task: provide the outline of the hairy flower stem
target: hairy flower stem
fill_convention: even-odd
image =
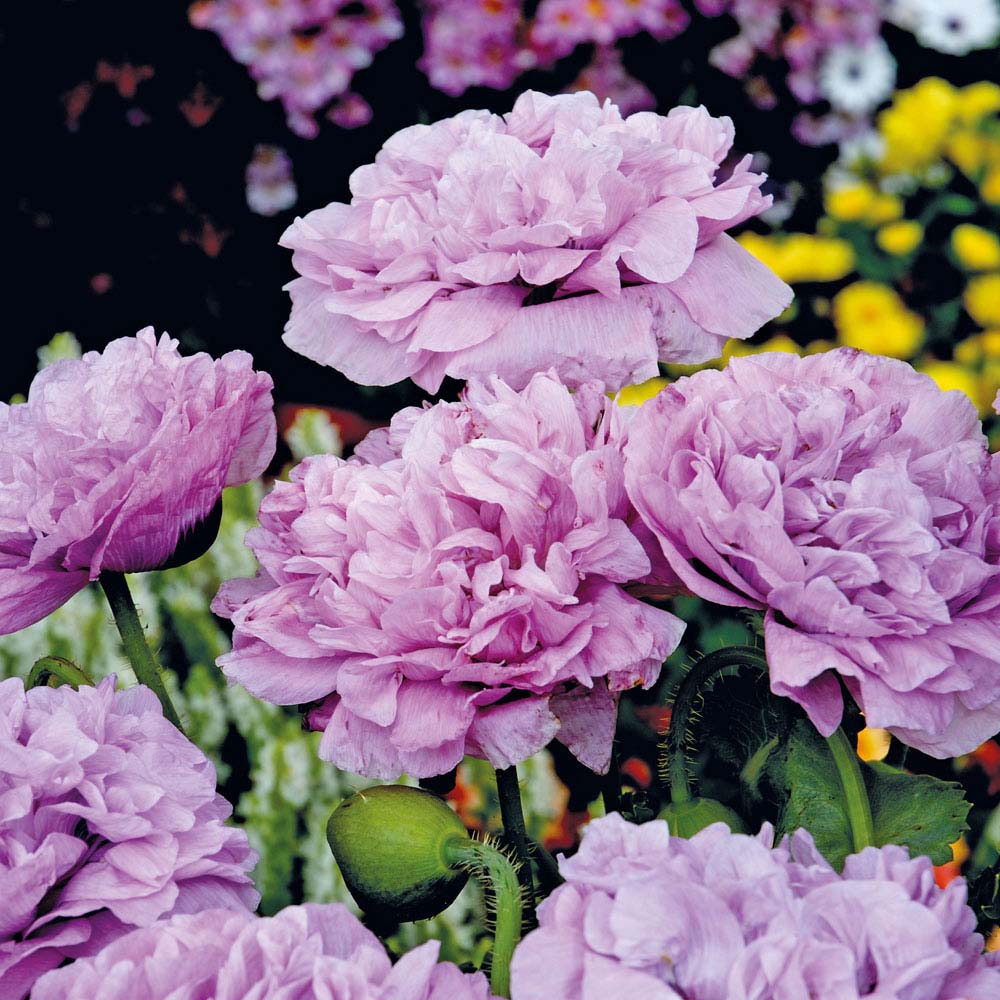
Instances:
[[[162,705],[164,716],[183,732],[182,725],[164,684],[159,665],[149,647],[125,578],[123,573],[104,571],[100,576],[99,581],[110,605],[127,657],[134,670],[137,680],[152,690],[157,696]]]
[[[855,852],[859,852],[869,846],[874,846],[874,830],[870,802],[860,768],[859,759],[854,749],[842,729],[838,727],[826,741],[834,760],[844,793]]]
[[[516,767],[512,766],[502,769],[495,769],[496,780],[505,840],[510,845],[518,866],[518,874],[523,891],[529,922],[534,923],[534,889],[531,865],[531,853],[523,813]]]
[[[487,841],[478,841],[465,838],[454,838],[445,845],[443,851],[445,862],[451,866],[467,870],[481,881],[492,896],[492,905],[494,909],[494,940],[490,963],[490,986],[493,993],[500,997],[510,997],[510,965],[515,947],[520,937],[523,917],[522,890],[515,866],[503,851]]]
[[[694,708],[705,685],[719,672],[744,665],[751,665],[763,671],[767,669],[766,659],[761,650],[755,647],[743,645],[723,648],[707,655],[697,662],[681,681],[672,708],[670,724],[665,743],[662,768],[670,787],[671,801],[676,804],[689,801],[692,795],[687,769],[685,743]]]
[[[60,686],[68,683],[75,691],[81,686],[93,686],[93,681],[88,674],[70,660],[56,656],[46,656],[35,661],[29,673],[25,685],[26,689],[42,686]]]

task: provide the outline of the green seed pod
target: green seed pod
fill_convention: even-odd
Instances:
[[[738,814],[718,801],[706,798],[695,798],[684,802],[668,804],[660,813],[658,818],[666,821],[671,835],[687,838],[716,822],[724,822],[735,833],[746,833],[746,827]]]
[[[452,903],[466,883],[469,875],[448,865],[446,847],[470,840],[462,822],[441,798],[422,789],[403,786],[377,786],[346,797],[331,815],[327,827],[328,841],[351,895],[369,916],[398,921],[418,920],[436,915]]]

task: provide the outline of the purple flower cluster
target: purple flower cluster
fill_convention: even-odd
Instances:
[[[498,90],[508,89],[520,74],[536,66],[536,57],[526,43],[521,0],[429,0],[424,6],[422,27],[424,50],[418,65],[427,76],[432,86],[451,96],[459,96],[470,86],[488,86]]]
[[[483,974],[463,974],[453,963],[437,963],[439,942],[429,942],[405,954],[393,967],[380,941],[341,904],[290,906],[271,918],[215,909],[172,918],[122,936],[97,955],[44,975],[34,988],[31,1000],[177,1000],[241,1000],[272,997],[284,1000],[487,1000],[494,1000]]]
[[[660,580],[721,604],[766,609],[765,634],[772,689],[799,702],[824,736],[834,731],[842,716],[841,681],[862,708],[868,725],[889,729],[907,743],[939,758],[969,752],[1000,729],[1000,506],[1000,463],[990,453],[974,406],[962,392],[941,392],[932,380],[899,361],[843,349],[805,358],[777,353],[730,361],[725,371],[704,371],[675,383],[642,407],[630,427],[626,456],[626,485],[633,504],[656,540],[669,568]]]
[[[225,486],[244,483],[262,474],[273,454],[276,434],[270,376],[252,371],[251,355],[237,350],[216,361],[203,353],[186,359],[177,352],[177,342],[146,327],[135,337],[115,340],[101,353],[52,363],[34,378],[26,404],[0,405],[0,432],[4,445],[0,461],[0,635],[16,631],[40,620],[104,571],[133,572],[157,568],[173,554],[182,535],[212,512]]]
[[[584,3],[577,0],[540,0],[530,30],[530,39],[540,61],[548,63],[569,54],[580,44],[610,45],[616,41],[645,31],[660,41],[673,38],[685,30],[691,18],[677,0],[590,0]]]
[[[424,53],[419,64],[434,87],[456,97],[472,86],[488,86],[500,90],[509,88],[521,73],[534,68],[551,68],[557,60],[569,54],[580,44],[612,45],[616,40],[647,31],[659,40],[672,39],[686,28],[689,18],[678,0],[541,0],[533,17],[529,18],[521,0],[428,0],[423,20]]]
[[[656,102],[654,94],[639,80],[630,75],[623,64],[621,50],[614,46],[596,46],[592,59],[581,71],[576,80],[567,88],[568,92],[590,91],[602,102],[609,100],[618,107],[624,117],[640,111],[655,110]]]
[[[590,823],[578,854],[559,863],[565,882],[538,909],[539,926],[518,946],[512,965],[512,1000],[576,1000],[632,996],[652,1000],[768,1000],[815,997],[825,1000],[858,1000],[863,997],[921,1000],[991,1000],[1000,995],[1000,970],[996,956],[982,954],[983,944],[961,878],[939,890],[928,858],[910,858],[902,847],[869,848],[848,858],[840,875],[821,857],[805,829],[773,847],[771,828],[765,827],[758,837],[734,834],[723,824],[715,824],[688,840],[671,837],[663,820],[635,826],[614,814]]]
[[[644,112],[623,119],[617,108],[586,93],[551,97],[528,91],[505,117],[470,110],[445,121],[407,128],[389,139],[374,162],[351,175],[352,203],[333,203],[296,221],[282,237],[301,276],[289,284],[293,308],[284,339],[291,348],[362,383],[384,385],[409,377],[429,391],[436,391],[447,374],[461,379],[493,372],[518,389],[536,372],[553,366],[568,385],[598,377],[611,389],[657,375],[657,361],[698,362],[718,356],[727,337],[745,338],[788,305],[792,291],[725,232],[770,205],[746,156],[722,178],[719,168],[733,144],[733,124],[700,108],[676,108],[666,117]]]
[[[367,0],[349,5],[345,0],[199,0],[190,9],[191,24],[217,33],[234,59],[247,66],[263,100],[281,99],[290,128],[299,135],[311,139],[319,132],[315,114],[333,99],[347,95],[354,73],[370,64],[374,54],[402,35],[403,25],[394,0]],[[331,112],[341,125],[358,124],[335,108]],[[364,7],[361,12],[341,13],[341,7]]]
[[[134,927],[146,927],[165,916],[213,907],[241,911],[253,910],[259,899],[248,874],[257,860],[243,832],[224,825],[232,807],[216,792],[216,774],[206,756],[164,718],[157,698],[143,686],[116,693],[114,676],[95,687],[25,688],[19,678],[0,682],[0,890],[4,903],[0,918],[0,996],[12,1000],[25,996],[38,976],[69,958],[90,955]]]
[[[536,375],[520,394],[499,380],[470,382],[460,402],[401,411],[387,430],[372,432],[349,461],[327,456],[307,459],[262,502],[259,528],[247,536],[262,568],[256,579],[225,584],[212,608],[235,623],[234,649],[219,661],[227,675],[260,697],[282,704],[322,701],[309,717],[312,727],[325,730],[319,753],[341,768],[377,778],[444,774],[471,753],[504,768],[529,757],[556,737],[593,770],[607,770],[614,730],[616,693],[636,685],[651,686],[684,628],[675,617],[629,596],[622,587],[649,574],[650,561],[628,525],[622,462],[625,414],[591,384],[572,394],[552,375]]]

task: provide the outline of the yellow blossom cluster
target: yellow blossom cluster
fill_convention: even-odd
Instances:
[[[869,226],[892,222],[901,218],[904,212],[903,200],[897,194],[881,192],[872,182],[861,180],[832,185],[825,191],[824,206],[827,213],[832,219],[844,222],[861,222]]]
[[[832,315],[839,344],[897,358],[908,359],[914,357],[923,344],[925,330],[922,318],[907,308],[898,293],[888,285],[870,281],[858,281],[847,286],[836,294],[832,303]]]
[[[936,76],[920,80],[914,87],[897,93],[890,107],[879,114],[877,124],[883,148],[876,167],[882,176],[902,174],[921,177],[944,160],[948,160],[979,185],[984,200],[992,204],[1000,204],[1000,135],[996,127],[996,116],[1000,109],[1000,84],[984,81],[959,88]]]
[[[803,233],[768,235],[746,232],[738,238],[742,246],[766,265],[785,281],[791,284],[836,281],[848,275],[854,269],[855,257],[851,244],[845,240]]]

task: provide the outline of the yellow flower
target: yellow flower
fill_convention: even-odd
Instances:
[[[660,377],[655,377],[639,384],[623,387],[617,397],[617,402],[624,406],[637,406],[656,395],[668,384],[668,380]]]
[[[988,115],[993,114],[1000,110],[1000,86],[990,81],[981,81],[962,88],[957,92],[957,113],[960,119],[966,122],[973,123]]]
[[[866,221],[876,225],[902,218],[904,209],[902,200],[897,195],[884,193],[878,193],[872,202]]]
[[[869,183],[862,181],[849,184],[840,184],[829,187],[824,193],[824,204],[827,214],[834,219],[844,222],[858,221],[870,225],[876,225],[900,218],[903,213],[903,202],[897,195],[880,192]]]
[[[947,155],[967,176],[974,177],[978,176],[990,159],[992,140],[974,130],[962,129],[950,137],[947,143]]]
[[[994,925],[992,929],[987,936],[985,947],[985,952],[993,952],[1000,949],[1000,925]]]
[[[906,309],[898,294],[889,286],[869,281],[859,281],[841,290],[833,299],[833,318],[840,344],[876,353],[904,359],[912,357],[920,347],[924,336],[924,324],[920,317]]]
[[[980,401],[984,404],[980,410],[984,415],[989,414],[993,408],[993,403],[1000,391],[1000,362],[993,360],[988,360],[984,366],[980,375]]]
[[[811,341],[806,347],[804,352],[807,356],[826,352],[834,348],[836,345],[829,341],[820,339],[820,340]]]
[[[956,362],[970,368],[978,366],[984,358],[984,346],[981,334],[967,338],[953,346],[953,356]]]
[[[972,278],[966,287],[963,299],[966,311],[982,327],[1000,327],[1000,273],[991,273]]]
[[[879,247],[888,253],[899,256],[904,256],[912,252],[920,243],[923,237],[923,228],[918,222],[910,220],[902,220],[884,225],[877,231],[876,240]]]
[[[802,354],[802,348],[788,336],[784,334],[779,334],[759,345],[759,349],[756,353],[775,352],[779,352],[797,354]]]
[[[884,146],[880,167],[886,173],[919,173],[939,158],[959,107],[958,92],[950,83],[935,77],[929,77],[918,82],[914,87],[897,93],[891,106],[879,114],[877,124]]]
[[[976,368],[985,362],[1000,359],[1000,330],[985,330],[980,333],[970,336],[953,346],[953,356],[956,361],[970,368]]]
[[[965,269],[973,271],[982,271],[1000,268],[1000,238],[995,234],[981,227],[966,223],[956,226],[951,235],[952,248],[959,261]]]
[[[925,360],[918,365],[918,370],[930,376],[943,391],[958,390],[966,394],[976,407],[981,415],[989,411],[989,401],[984,399],[980,383],[973,372],[962,366],[953,362],[941,361],[932,358]]]
[[[988,203],[994,205],[1000,205],[1000,165],[988,171],[981,184],[980,191],[982,198]]]
[[[887,730],[876,728],[865,727],[857,734],[857,756],[865,761],[880,761],[886,757],[890,748],[891,736]]]
[[[803,233],[792,233],[780,236],[765,236],[748,232],[739,236],[739,242],[746,250],[772,270],[783,280],[792,284],[810,281],[833,281],[845,277],[854,268],[854,252],[848,241],[821,237]]]
[[[840,221],[861,221],[866,219],[877,197],[877,193],[871,185],[863,182],[853,184],[833,187],[826,190],[824,194],[824,204],[827,214]]]

